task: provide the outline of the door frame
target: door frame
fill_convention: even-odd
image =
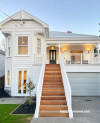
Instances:
[[[54,49],[55,50],[50,49],[49,52],[49,64],[51,64],[50,61],[50,53],[51,51],[55,51],[55,63],[53,64],[56,64],[56,57],[57,59],[56,54],[56,50]]]
[[[26,89],[27,90],[27,86],[29,73],[29,69],[27,68],[28,69],[23,68],[22,69],[18,69],[16,70],[17,74],[17,84],[16,82],[17,86],[16,84],[17,88],[16,87],[17,94],[16,92],[17,96],[28,96],[29,95],[27,91],[26,92],[27,93],[23,93],[23,89],[24,77],[24,71],[27,71],[27,76]],[[22,73],[21,84],[21,93],[18,93],[19,79],[19,71],[23,72]]]

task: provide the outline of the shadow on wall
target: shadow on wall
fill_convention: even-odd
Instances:
[[[4,78],[6,77],[0,77],[0,89],[3,88],[4,88]]]

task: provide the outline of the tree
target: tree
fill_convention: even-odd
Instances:
[[[28,101],[28,102],[31,106],[32,102],[32,91],[34,90],[35,86],[33,82],[29,76],[29,83],[27,85],[27,90],[29,93],[30,97]]]

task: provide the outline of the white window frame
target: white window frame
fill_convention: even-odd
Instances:
[[[17,72],[18,76],[17,77],[17,84],[18,82],[17,86],[17,90],[15,91],[17,91],[17,95],[21,96],[25,96],[28,95],[27,89],[28,77],[28,73],[29,73],[28,69],[18,69]],[[26,93],[23,93],[23,88],[24,76],[24,71],[27,71],[27,76],[26,89]],[[22,73],[21,82],[21,93],[18,92],[19,86],[19,71],[23,72]]]
[[[41,53],[41,39],[39,38],[37,38],[37,54],[42,54]],[[39,40],[39,44],[38,42]],[[38,52],[39,50],[39,53]]]
[[[7,57],[11,57],[11,38],[9,36],[8,41],[7,45],[8,43],[7,47],[8,51],[7,49]]]
[[[6,72],[7,80],[7,84],[6,82],[8,88],[9,87],[10,87],[11,83],[11,71],[8,69]],[[9,86],[8,84],[8,78],[9,80]],[[8,75],[8,70],[9,72],[9,78]]]
[[[17,38],[17,45],[18,43],[18,41],[19,37],[23,37],[21,38],[26,37],[28,38],[27,42],[28,40],[27,45],[19,45],[17,47],[19,51],[19,46],[23,47],[26,46],[27,46],[28,50],[28,53],[26,54],[22,54],[24,53],[20,54],[19,54],[17,50],[17,55],[20,56],[29,56],[29,36],[27,35],[18,35]]]

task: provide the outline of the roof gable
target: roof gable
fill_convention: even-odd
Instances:
[[[13,15],[7,19],[3,21],[0,23],[0,27],[4,24],[12,20],[16,21],[21,20],[33,20],[37,22],[43,26],[45,28],[49,28],[48,24],[47,24],[44,22],[35,17],[28,13],[23,10],[22,10],[17,13]]]

